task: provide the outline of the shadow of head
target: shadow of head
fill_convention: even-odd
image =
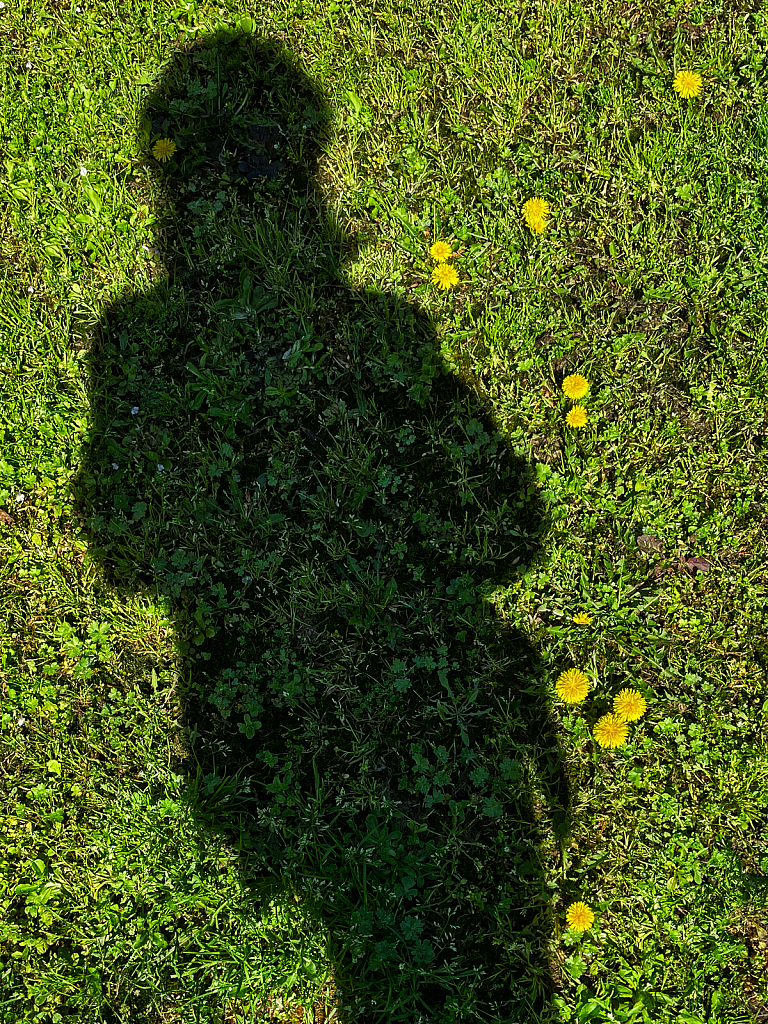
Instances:
[[[164,66],[156,83],[145,96],[139,114],[141,147],[146,154],[152,154],[151,169],[159,204],[169,207],[169,229],[158,238],[172,269],[188,278],[208,252],[212,222],[227,221],[235,234],[232,242],[240,271],[245,258],[253,275],[261,271],[275,287],[290,289],[293,273],[306,278],[308,270],[317,283],[338,275],[338,259],[350,243],[336,219],[325,209],[318,186],[318,163],[331,131],[331,111],[326,97],[278,42],[223,29],[215,35],[190,41]],[[233,263],[227,256],[219,279],[226,282]]]
[[[92,432],[84,449],[76,496],[90,531],[93,552],[116,587],[155,592],[170,608],[185,672],[181,692],[200,819],[233,831],[267,872],[308,895],[335,941],[338,973],[360,1020],[417,1020],[417,1013],[496,1021],[545,999],[550,982],[542,945],[548,922],[538,850],[547,813],[532,811],[531,789],[543,785],[556,832],[564,834],[568,800],[536,655],[525,637],[492,610],[492,594],[537,560],[546,519],[528,465],[510,451],[471,387],[445,371],[430,317],[382,289],[354,289],[342,276],[345,238],[321,200],[317,172],[328,106],[286,55],[254,37],[223,34],[175,55],[141,111],[144,147],[170,159],[155,162],[162,201],[157,239],[169,276],[106,309],[91,354]],[[238,779],[235,815],[217,797],[223,776]]]

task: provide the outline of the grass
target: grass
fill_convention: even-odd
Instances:
[[[0,8],[2,195],[0,334],[0,543],[2,547],[0,1018],[1,1022],[460,1021],[756,1024],[768,1019],[768,812],[765,442],[766,14],[743,2],[477,5],[432,7],[267,1],[257,9],[170,3],[68,5],[53,1]],[[596,744],[592,727],[625,687],[641,690],[649,707],[615,751]],[[562,379],[577,372],[589,380],[584,428],[567,427]],[[438,290],[428,249],[438,238],[452,243],[459,284]],[[563,704],[554,682],[569,667],[587,672],[592,688],[583,704]],[[526,226],[521,207],[535,195],[551,205],[543,234]],[[671,81],[685,67],[703,75],[698,98],[678,98]],[[582,900],[596,916],[583,933],[566,927],[566,909]],[[158,137],[174,138],[178,152],[162,166],[149,152]]]

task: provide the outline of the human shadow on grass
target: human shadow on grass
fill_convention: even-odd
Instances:
[[[93,550],[116,587],[154,591],[168,601],[187,669],[180,695],[192,754],[186,763],[195,812],[208,829],[224,829],[279,891],[302,893],[328,934],[336,984],[349,1021],[528,1021],[545,1018],[554,984],[543,944],[553,922],[541,867],[544,836],[568,834],[568,794],[537,656],[523,635],[494,613],[487,596],[538,559],[546,519],[528,466],[510,453],[472,389],[444,368],[429,318],[395,295],[349,288],[339,267],[356,245],[324,207],[316,181],[329,104],[277,43],[224,31],[176,53],[149,94],[142,115],[143,143],[163,193],[156,238],[170,275],[146,293],[127,294],[104,313],[90,356],[92,425],[76,487]],[[148,155],[157,139],[173,139],[176,150],[164,164]]]

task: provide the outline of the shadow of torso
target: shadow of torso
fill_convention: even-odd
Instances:
[[[329,935],[337,983],[353,1020],[527,1020],[543,1009],[552,986],[543,945],[549,925],[538,850],[543,838],[530,800],[534,777],[543,778],[565,828],[567,797],[535,652],[521,634],[493,613],[485,597],[536,558],[545,519],[526,465],[511,455],[470,387],[444,371],[429,319],[395,296],[346,288],[339,275],[340,233],[314,200],[308,158],[296,143],[277,158],[268,150],[289,138],[298,95],[306,104],[309,86],[285,58],[255,39],[220,38],[179,57],[147,107],[156,133],[178,140],[180,157],[163,182],[176,213],[174,236],[163,239],[171,276],[146,294],[127,296],[105,312],[92,356],[92,426],[78,483],[78,500],[90,526],[93,547],[116,586],[157,590],[170,604],[186,669],[180,695],[192,752],[186,764],[201,820],[232,835],[269,878],[307,897]],[[235,108],[244,52],[250,73],[284,104],[274,125],[240,107],[245,136],[234,138],[222,95]],[[237,777],[237,810],[206,817],[205,783]]]

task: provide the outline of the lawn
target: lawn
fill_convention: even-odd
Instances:
[[[268,0],[261,4],[0,1],[0,448],[1,652],[0,1024],[227,1024],[269,1021],[692,1024],[764,1024],[768,1019],[768,847],[767,434],[768,8],[742,0],[619,2],[546,0],[432,5]]]

